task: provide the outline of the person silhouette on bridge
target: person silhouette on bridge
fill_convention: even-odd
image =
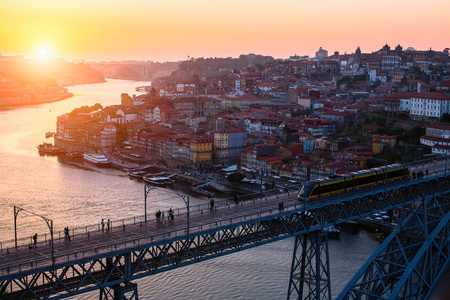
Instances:
[[[111,222],[109,218],[107,221],[107,231],[111,230],[110,229]]]
[[[104,219],[102,219],[101,223],[102,229],[102,233],[104,230],[105,224]]]
[[[210,201],[210,210],[211,212],[214,208],[214,202],[215,202],[213,198],[211,198]]]
[[[33,235],[32,239],[33,237],[33,243],[34,247],[36,247],[37,241],[37,234],[36,232],[35,235]]]

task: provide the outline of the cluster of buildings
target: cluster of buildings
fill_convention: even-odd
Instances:
[[[367,113],[384,111],[389,115],[408,114],[411,119],[439,120],[442,115],[450,112],[450,96],[448,74],[449,62],[448,49],[441,51],[418,51],[408,48],[405,52],[399,45],[392,51],[387,45],[375,53],[365,54],[359,48],[352,54],[335,54],[330,57],[325,49],[318,50],[315,58],[295,57],[261,66],[251,65],[219,77],[195,77],[171,84],[155,80],[155,92],[138,96],[121,94],[121,105],[111,106],[93,113],[72,116],[68,114],[58,117],[56,141],[83,145],[99,149],[123,148],[148,160],[158,161],[174,167],[203,169],[236,164],[241,172],[245,172],[251,177],[268,176],[285,180],[302,181],[364,168],[371,157],[381,152],[385,146],[395,146],[398,137],[378,134],[379,126],[372,124],[361,125],[361,134],[367,137],[368,143],[356,144],[346,137],[328,141],[330,135],[362,123]],[[423,144],[430,145],[450,137],[447,131],[437,133],[431,129],[423,139]],[[366,79],[347,84],[336,84],[345,76],[362,76]],[[316,80],[320,74],[325,80]]]

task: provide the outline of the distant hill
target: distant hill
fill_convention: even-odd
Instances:
[[[237,58],[230,58],[232,57],[224,58],[202,58],[204,57],[196,58],[192,58],[189,60],[181,62],[177,69],[180,71],[189,71],[189,73],[194,73],[201,76],[207,76],[210,74],[218,72],[224,69],[232,70],[245,68],[251,65],[255,65],[259,64],[263,65],[267,63],[271,62],[275,60],[272,56],[266,56],[251,54],[246,55],[241,55]]]

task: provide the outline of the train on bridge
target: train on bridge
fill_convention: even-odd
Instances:
[[[340,192],[351,191],[366,186],[387,182],[392,180],[410,178],[410,170],[406,165],[398,164],[388,165],[385,167],[379,167],[367,170],[364,170],[341,175],[308,181],[306,183],[301,189],[298,196],[299,200],[304,199],[309,199]]]

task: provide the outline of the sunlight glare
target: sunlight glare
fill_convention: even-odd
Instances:
[[[43,46],[39,48],[38,52],[39,58],[44,59],[45,59],[49,58],[50,54],[50,52],[48,48]]]

